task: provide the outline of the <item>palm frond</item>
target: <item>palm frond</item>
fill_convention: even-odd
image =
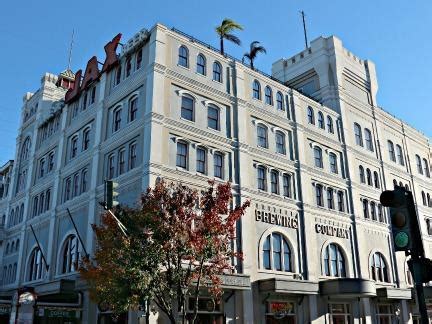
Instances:
[[[241,45],[241,40],[236,36],[232,34],[226,34],[225,33],[224,38],[238,45]]]

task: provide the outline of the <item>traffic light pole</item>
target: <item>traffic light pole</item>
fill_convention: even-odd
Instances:
[[[421,319],[421,324],[429,324],[428,314],[427,313],[427,309],[424,292],[422,278],[422,266],[419,259],[417,255],[412,255],[410,261],[409,259],[408,264],[414,280],[418,306]]]

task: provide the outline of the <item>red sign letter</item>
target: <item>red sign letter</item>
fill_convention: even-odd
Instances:
[[[74,86],[73,88],[69,89],[65,95],[65,102],[66,104],[72,101],[73,100],[79,95],[80,91],[80,85],[82,70],[78,70],[75,75],[75,79]]]
[[[83,81],[81,85],[81,89],[85,89],[88,84],[93,81],[99,78],[99,73],[97,57],[93,56],[88,62],[86,68],[84,77]]]
[[[118,61],[116,50],[117,48],[122,35],[120,33],[114,37],[112,41],[108,42],[104,47],[106,53],[106,57],[102,70],[102,72],[107,72],[112,69],[112,68]]]

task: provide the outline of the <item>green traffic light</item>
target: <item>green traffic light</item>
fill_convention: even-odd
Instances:
[[[403,248],[407,246],[409,242],[409,236],[404,232],[398,232],[394,238],[394,241],[395,245],[399,248]]]

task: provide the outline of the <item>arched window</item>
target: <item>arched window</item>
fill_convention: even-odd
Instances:
[[[76,157],[78,150],[78,136],[73,136],[71,139],[70,157],[71,159],[75,157]]]
[[[129,156],[128,154],[129,162],[129,171],[137,166],[137,144],[138,143],[134,142],[129,145]]]
[[[32,212],[33,217],[36,216],[37,216],[38,212],[38,197],[36,197],[38,196],[34,197],[33,202],[33,214]]]
[[[41,250],[37,247],[35,248],[34,248],[31,254],[28,267],[28,281],[32,281],[37,280],[42,278],[45,269],[44,268],[45,266],[43,261],[42,254]]]
[[[265,103],[269,105],[273,105],[273,100],[272,91],[270,87],[268,86],[266,86],[265,89]]]
[[[278,110],[284,110],[283,97],[282,93],[279,90],[276,95],[277,107]]]
[[[125,70],[126,78],[130,76],[132,68],[131,56],[130,58],[129,56],[126,60],[126,68]]]
[[[275,134],[276,148],[276,152],[282,154],[286,155],[286,144],[285,135],[284,133],[280,131],[276,131]]]
[[[396,179],[393,179],[393,183],[394,187],[397,187],[398,186],[397,181]]]
[[[143,54],[143,50],[144,49],[140,48],[137,53],[136,56],[136,70],[140,69],[141,67]]]
[[[317,146],[315,146],[314,149],[314,155],[315,167],[323,168],[323,165],[322,152],[321,148]]]
[[[17,251],[19,251],[20,243],[20,239],[17,239],[15,247],[16,252]]]
[[[188,49],[184,46],[183,45],[179,47],[178,56],[178,65],[188,68],[189,66],[189,56]]]
[[[196,72],[202,75],[206,75],[206,59],[204,55],[203,54],[199,54],[197,57],[197,63]]]
[[[12,273],[11,281],[12,283],[15,282],[16,278],[17,268],[17,263],[14,263]]]
[[[186,169],[188,168],[188,145],[187,143],[182,141],[178,141],[177,144],[176,164],[176,166]]]
[[[337,174],[338,172],[337,158],[336,154],[332,153],[329,153],[329,157],[330,169],[331,172]]]
[[[137,97],[133,97],[133,98],[129,100],[129,122],[130,122],[134,121],[137,117],[138,107],[138,99]]]
[[[309,106],[308,109],[308,120],[309,124],[315,125],[314,112],[312,108],[312,107]]]
[[[70,177],[65,180],[64,201],[68,201],[71,197],[71,179]]]
[[[367,168],[366,171],[367,184],[371,186],[372,186],[372,176],[371,172],[369,168]]]
[[[78,196],[79,194],[79,183],[80,185],[79,177],[79,173],[77,173],[74,175],[73,182],[73,197]],[[110,175],[113,175],[109,178],[111,179],[114,175],[114,165],[112,165],[112,174],[110,168]]]
[[[26,160],[28,158],[30,149],[31,143],[30,137],[27,137],[24,142],[21,148],[21,160]]]
[[[24,205],[22,202],[20,209],[19,222],[22,222],[23,221],[24,211]]]
[[[371,256],[370,261],[370,268],[371,278],[376,281],[385,282],[389,282],[389,278],[388,273],[386,262],[383,255],[381,253],[377,252]]]
[[[6,248],[5,254],[9,254],[10,250],[10,243],[7,243]]]
[[[428,207],[432,207],[432,201],[431,200],[430,195],[431,194],[427,193],[427,203]]]
[[[396,146],[396,150],[397,160],[399,164],[403,166],[405,165],[404,161],[403,154],[401,146],[397,144]]]
[[[121,121],[122,109],[119,107],[113,111],[113,132],[114,132],[118,131],[121,127]]]
[[[318,127],[322,129],[325,129],[324,116],[322,112],[320,110],[318,113]]]
[[[360,165],[359,168],[359,174],[360,182],[362,183],[366,183],[365,176],[365,174],[363,166]]]
[[[316,196],[316,200],[317,206],[323,207],[324,206],[323,195],[323,189],[322,185],[318,184],[315,186]]]
[[[38,214],[42,214],[44,211],[45,196],[43,192],[40,196],[39,201],[39,210]]]
[[[427,160],[425,159],[423,159],[424,174],[428,177],[430,177],[430,172]]]
[[[328,132],[333,134],[334,132],[333,120],[332,120],[331,116],[327,116],[327,126]]]
[[[266,148],[268,148],[268,132],[267,127],[261,124],[260,123],[257,127],[257,142],[258,146]]]
[[[375,188],[379,188],[378,189],[380,188],[379,179],[378,173],[375,170],[374,173],[374,184]]]
[[[323,262],[324,264],[323,269],[323,273],[325,276],[340,277],[346,277],[346,272],[345,259],[343,255],[342,250],[339,245],[330,242],[324,250]]]
[[[15,241],[13,241],[11,245],[10,253],[11,251],[11,253],[15,252]]]
[[[419,174],[423,174],[422,164],[421,163],[421,159],[419,155],[416,155],[416,160],[417,170]]]
[[[223,179],[224,177],[224,156],[222,153],[218,152],[217,151],[214,155],[214,176],[218,178]]]
[[[261,100],[261,90],[260,83],[256,80],[254,80],[253,85],[253,98],[260,100]]]
[[[115,85],[118,85],[120,83],[121,79],[122,69],[121,65],[119,65],[116,70],[115,77]]]
[[[257,177],[258,189],[261,190],[267,191],[267,177],[266,172],[267,174],[267,169],[263,166],[258,166],[257,169]]]
[[[344,192],[342,191],[338,191],[337,195],[338,201],[338,211],[343,212],[345,211],[344,202]]]
[[[364,131],[365,133],[365,138],[366,148],[370,151],[374,151],[373,143],[372,139],[372,135],[370,130],[366,128]]]
[[[218,82],[222,82],[222,68],[220,63],[216,61],[213,64],[213,80]]]
[[[270,173],[271,189],[271,193],[278,194],[279,194],[279,172],[275,170],[272,170]]]
[[[62,253],[62,258],[61,273],[68,273],[76,271],[78,269],[79,251],[79,243],[77,237],[74,235],[70,235],[65,241],[63,246]]]
[[[375,221],[377,220],[376,210],[376,206],[375,202],[372,201],[370,204],[371,216],[372,220],[376,220]]]
[[[208,127],[213,129],[216,130],[220,130],[220,115],[219,110],[216,106],[212,105],[209,105],[208,108]]]
[[[184,95],[182,96],[181,107],[181,118],[191,121],[194,121],[194,105],[195,101],[194,101],[193,97],[192,97],[188,95]]]
[[[363,142],[362,135],[361,127],[358,123],[354,123],[355,140],[357,145],[362,146],[363,146]]]
[[[327,188],[327,207],[330,209],[334,209],[334,196],[333,192],[334,192],[332,188]]]
[[[207,174],[207,150],[203,147],[198,147],[196,153],[196,168],[197,172],[204,174]]]
[[[394,145],[392,141],[388,140],[387,143],[388,147],[389,157],[391,161],[396,162],[396,158],[394,149]]]
[[[422,201],[424,206],[428,206],[427,205],[426,195],[424,191],[421,192],[422,196]]]
[[[292,272],[292,257],[291,250],[288,243],[287,239],[282,235],[278,233],[272,233],[265,238],[263,246],[262,259],[263,257],[263,265],[265,269],[279,271]]]
[[[381,222],[385,222],[383,212],[383,206],[380,204],[378,204],[378,220]]]
[[[82,150],[84,151],[88,149],[89,148],[90,140],[90,129],[89,127],[83,130],[83,137]]]
[[[85,169],[82,171],[81,178],[81,193],[86,192],[87,190],[87,181],[88,183],[87,178],[87,169]]]
[[[369,219],[369,203],[367,199],[363,199],[362,201],[363,207],[363,213],[365,218],[368,219]]]

